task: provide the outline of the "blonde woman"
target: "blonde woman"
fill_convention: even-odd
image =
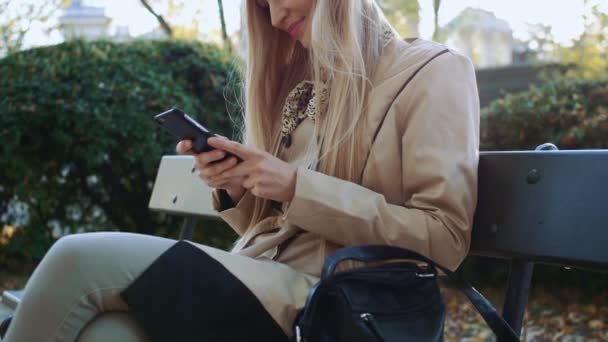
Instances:
[[[190,242],[178,242],[164,238],[121,233],[91,233],[62,237],[51,249],[29,281],[5,341],[284,341],[291,336],[293,319],[303,306],[310,287],[318,280],[325,257],[341,246],[368,244],[396,245],[414,250],[451,269],[456,269],[468,252],[477,188],[479,105],[474,70],[469,60],[441,45],[420,39],[401,40],[395,33],[373,0],[248,0],[247,7],[249,50],[245,75],[244,144],[214,137],[209,143],[217,150],[193,156],[202,181],[214,188],[214,207],[240,237],[231,253]],[[191,143],[183,140],[177,146],[178,153],[190,153]],[[232,158],[214,164],[228,152],[238,155],[242,162]]]

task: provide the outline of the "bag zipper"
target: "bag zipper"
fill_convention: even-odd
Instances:
[[[370,330],[379,342],[384,342],[384,339],[375,320],[373,315],[370,313],[364,313],[360,315],[360,316],[364,323]]]

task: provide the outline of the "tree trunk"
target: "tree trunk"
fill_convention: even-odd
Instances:
[[[439,37],[439,30],[438,17],[441,0],[434,0],[433,2],[434,16],[434,26],[433,41],[438,41]]]
[[[227,32],[224,13],[223,2],[222,0],[218,0],[219,15],[220,17],[222,36],[224,44],[228,49],[230,51],[232,51],[232,45]]]

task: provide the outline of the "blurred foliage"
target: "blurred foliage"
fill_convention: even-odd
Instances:
[[[176,141],[153,122],[152,116],[173,106],[178,106],[211,129],[225,136],[232,136],[232,123],[226,111],[237,112],[231,96],[237,96],[238,77],[233,68],[232,55],[216,46],[176,41],[138,41],[122,44],[100,41],[92,42],[74,41],[56,46],[34,49],[10,55],[0,60],[0,139],[0,225],[19,225],[7,244],[0,244],[0,255],[41,257],[55,237],[53,231],[63,233],[93,230],[118,230],[177,237],[178,220],[164,215],[153,215],[147,207],[160,158],[165,154],[174,154]],[[213,244],[224,247],[230,243],[231,233],[227,228]],[[210,223],[212,231],[219,223]]]
[[[409,37],[418,36],[418,25],[420,21],[420,6],[418,0],[380,0],[378,2],[390,23],[399,33],[403,37]]]
[[[529,25],[530,38],[528,44],[532,50],[530,59],[534,61],[552,61],[575,66],[566,72],[566,77],[570,79],[579,79],[602,80],[608,79],[608,14],[601,11],[599,3],[590,7],[587,14],[583,15],[584,31],[568,45],[561,44],[556,42],[550,26],[539,24]]]
[[[608,14],[601,11],[598,5],[592,7],[591,20],[586,16],[584,17],[585,29],[581,36],[573,42],[573,47],[556,46],[556,51],[561,62],[565,64],[574,64],[578,67],[568,72],[566,76],[573,79],[583,78],[588,79],[604,80],[608,79]]]
[[[481,150],[531,150],[541,143],[548,142],[553,143],[561,149],[608,148],[608,79],[603,81],[559,79],[537,87],[533,86],[529,91],[513,94],[508,94],[504,97],[493,102],[482,110]]]
[[[47,1],[23,0],[18,1],[4,0],[0,0],[0,56],[21,50],[26,35],[33,24],[46,24],[51,16],[60,8],[68,4],[72,0],[57,0]],[[47,32],[55,28],[47,27]]]

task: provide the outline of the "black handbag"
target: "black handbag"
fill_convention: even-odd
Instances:
[[[365,246],[342,248],[328,257],[324,265],[320,281],[310,290],[305,307],[299,314],[294,323],[294,342],[369,342],[426,341],[442,341],[446,309],[437,284],[437,269],[442,270],[456,286],[463,291],[496,335],[498,341],[519,341],[518,336],[488,301],[459,275],[412,251],[396,247],[371,245]],[[338,273],[334,272],[338,264],[346,260],[372,262],[396,260],[392,262],[374,266],[358,268]],[[420,262],[427,264],[420,266]]]

